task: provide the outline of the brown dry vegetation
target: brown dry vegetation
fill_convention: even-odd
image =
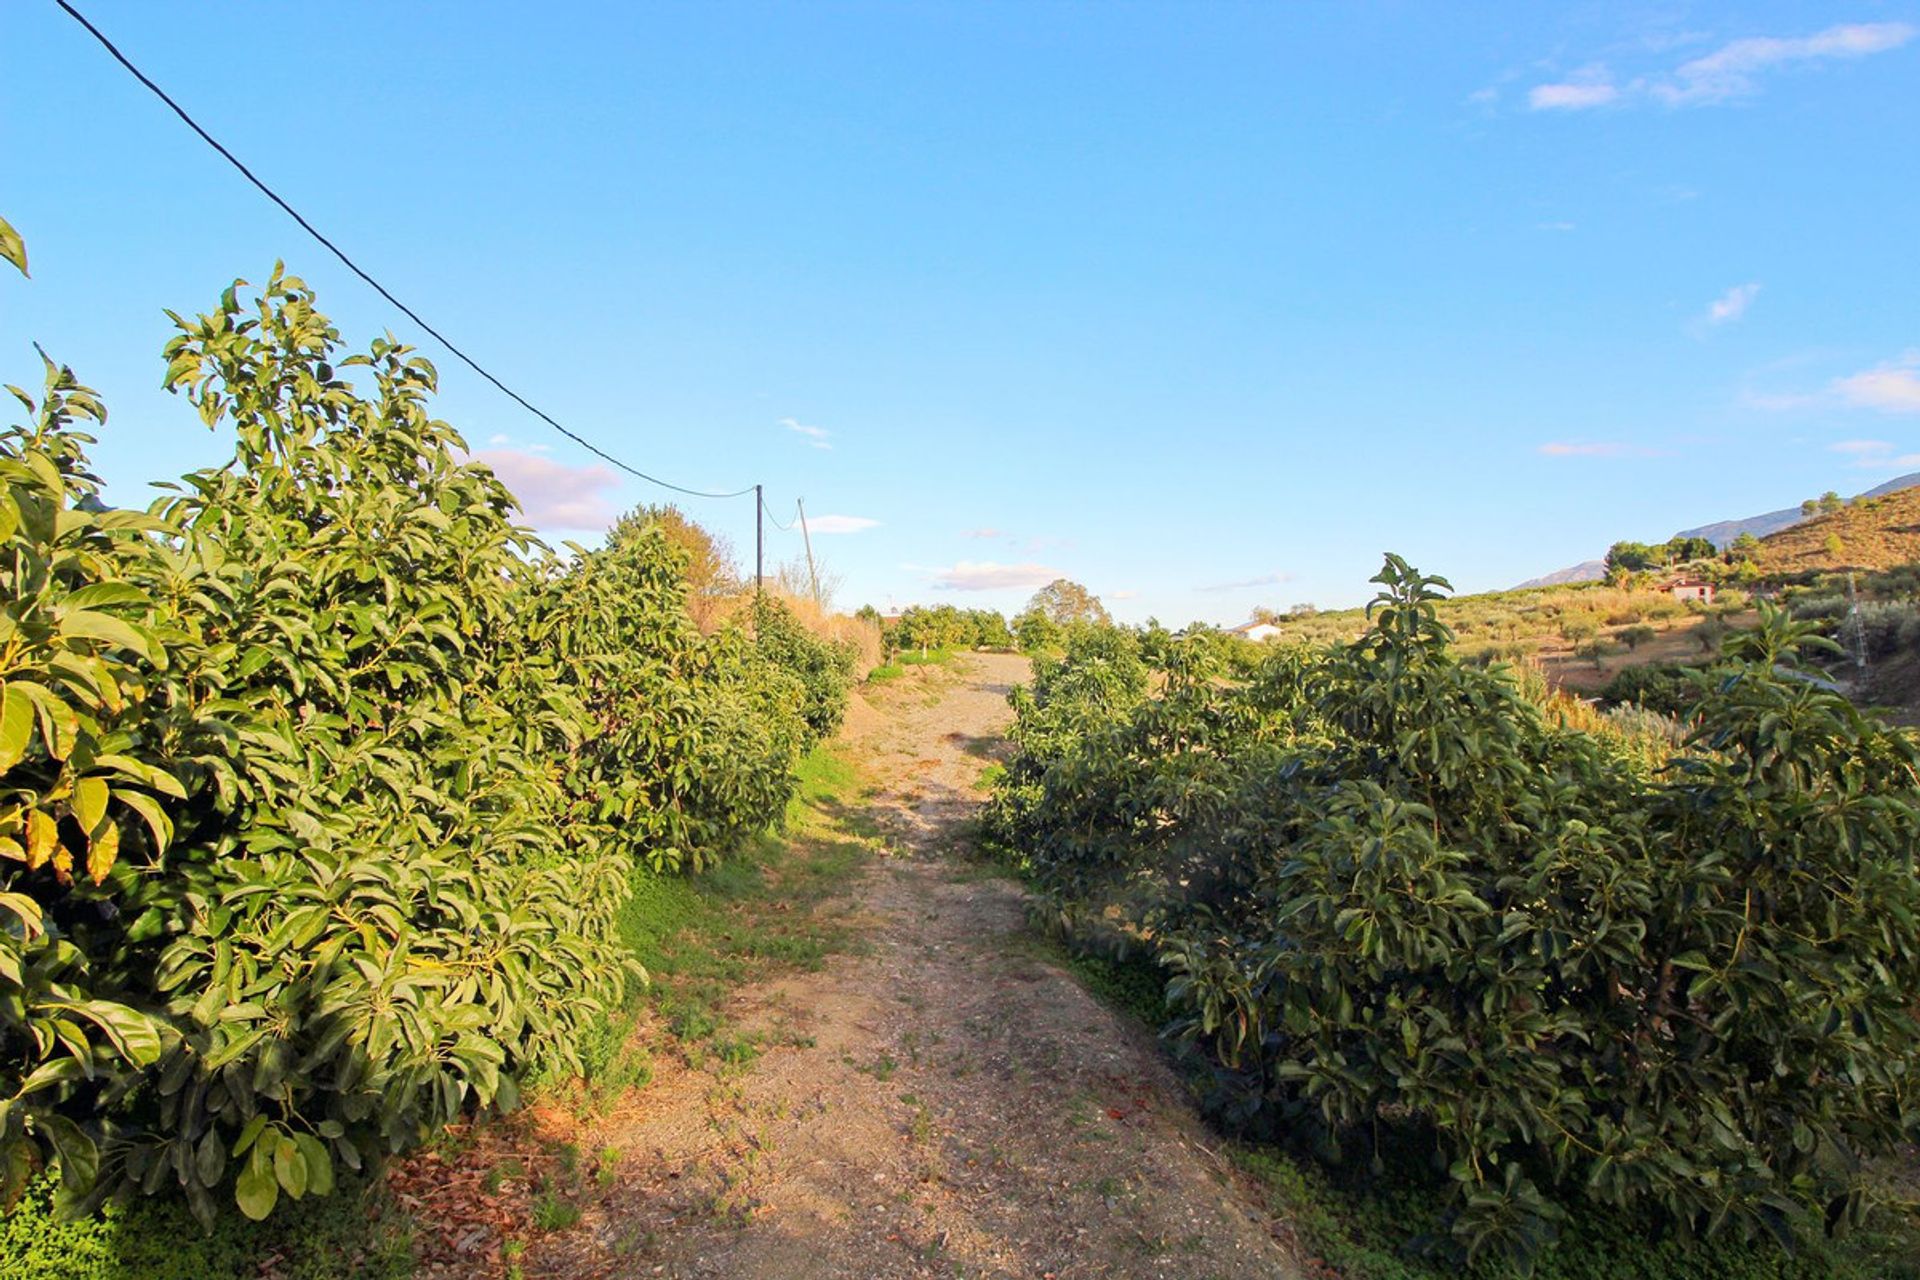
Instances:
[[[1654,587],[1617,587],[1595,582],[1458,596],[1440,602],[1439,616],[1455,631],[1460,652],[1467,658],[1538,665],[1551,684],[1585,693],[1595,692],[1623,667],[1661,662],[1699,661],[1712,646],[1698,629],[1710,622],[1731,628],[1753,622],[1744,591],[1724,589],[1717,605],[1705,609],[1681,602]],[[1330,611],[1283,621],[1283,640],[1316,644],[1353,639],[1367,626],[1363,610]],[[1652,631],[1631,646],[1623,638],[1634,627]]]
[[[1920,561],[1920,488],[1910,488],[1879,498],[1861,500],[1836,512],[1819,516],[1761,540],[1758,563],[1764,574],[1795,574],[1812,570],[1883,569]],[[1829,538],[1839,537],[1839,552],[1829,550]]]

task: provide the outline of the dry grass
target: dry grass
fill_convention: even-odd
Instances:
[[[852,645],[856,653],[855,679],[860,680],[882,661],[884,654],[880,627],[875,623],[850,615],[825,611],[808,598],[777,593],[807,629],[820,637]]]
[[[1920,560],[1920,488],[1910,488],[1876,499],[1866,499],[1833,513],[1817,517],[1760,540],[1759,567],[1766,574],[1796,574],[1811,570],[1885,569]],[[1838,551],[1831,549],[1829,539],[1838,537]]]

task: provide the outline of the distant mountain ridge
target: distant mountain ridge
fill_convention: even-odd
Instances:
[[[1796,526],[1809,518],[1796,506],[1749,517],[1722,521],[1681,531],[1675,537],[1706,537],[1722,550],[1745,532],[1759,538]],[[1605,560],[1591,560],[1519,584],[1519,588],[1559,585],[1602,579],[1605,574]],[[1873,498],[1920,485],[1920,471],[1897,477],[1855,496]]]

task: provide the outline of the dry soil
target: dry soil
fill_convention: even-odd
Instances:
[[[580,1145],[619,1149],[618,1181],[575,1229],[546,1235],[523,1260],[527,1276],[661,1276],[780,1280],[798,1277],[1181,1277],[1269,1277],[1297,1275],[1284,1240],[1218,1154],[1150,1037],[1096,1001],[1032,941],[1020,889],[964,857],[981,771],[1002,745],[1009,688],[1027,674],[1023,658],[977,654],[952,671],[926,671],[856,694],[841,742],[875,787],[862,827],[883,832],[886,849],[855,890],[870,944],[823,967],[740,991],[728,1013],[742,1029],[768,1031],[766,1052],[745,1067],[717,1063],[663,1074]]]

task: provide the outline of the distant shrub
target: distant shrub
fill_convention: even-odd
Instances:
[[[1630,651],[1638,649],[1639,645],[1655,638],[1657,632],[1650,626],[1641,624],[1624,627],[1616,636]]]
[[[1879,659],[1920,646],[1920,608],[1912,602],[1866,602],[1861,603],[1839,621],[1837,636],[1851,650],[1861,647],[1869,659]]]
[[[1699,700],[1702,691],[1696,677],[1700,669],[1676,664],[1654,663],[1624,667],[1611,678],[1600,694],[1604,701],[1617,706],[1635,706],[1669,717],[1685,717]]]
[[[1560,624],[1559,633],[1563,639],[1576,644],[1592,639],[1598,633],[1598,622],[1592,615],[1583,613],[1564,616]]]

